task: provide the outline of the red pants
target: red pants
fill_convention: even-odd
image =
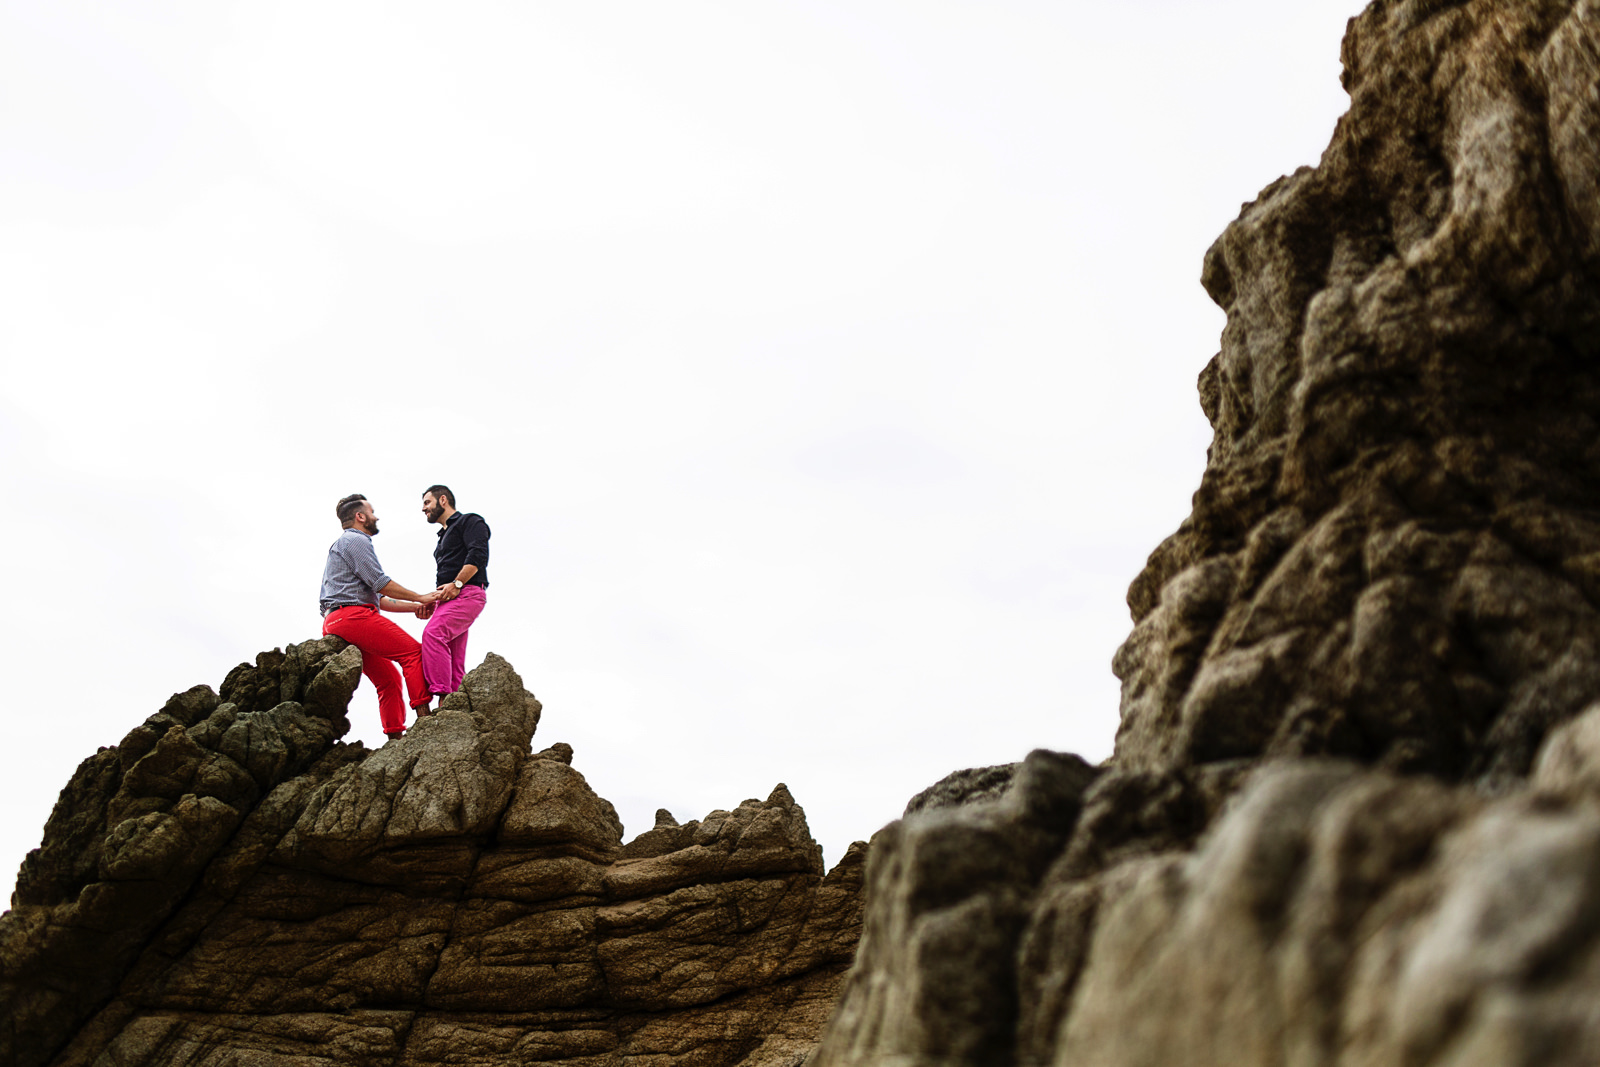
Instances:
[[[325,617],[322,634],[339,636],[361,650],[364,674],[371,680],[378,693],[381,724],[386,734],[404,731],[406,723],[406,707],[401,698],[400,679],[393,662],[399,662],[412,708],[427,703],[430,697],[423,677],[420,644],[392,621],[384,618],[372,606],[358,605],[335,609]]]

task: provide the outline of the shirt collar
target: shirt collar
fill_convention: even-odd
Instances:
[[[462,516],[463,513],[458,510],[448,518],[444,522],[440,524],[441,528],[435,536],[442,538],[448,530],[449,526]]]

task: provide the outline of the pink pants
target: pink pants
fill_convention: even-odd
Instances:
[[[437,604],[422,633],[421,642],[422,668],[429,692],[436,695],[452,693],[459,689],[464,675],[468,629],[486,605],[486,592],[481,586],[466,585],[454,599]]]

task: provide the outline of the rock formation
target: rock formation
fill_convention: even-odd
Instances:
[[[10,911],[0,918],[0,1064],[301,1067],[456,1064],[791,1065],[813,1048],[854,949],[860,923],[861,848],[855,845],[826,878],[802,811],[785,789],[680,826],[663,810],[655,827],[624,845],[618,816],[573,767],[568,745],[529,752],[541,708],[506,662],[492,654],[434,714],[376,752],[338,742],[360,670],[360,654],[331,637],[268,653],[230,673],[219,694],[202,686],[177,695],[121,742],[86,759],[62,793],[39,848],[24,861]]]
[[[1600,502],[1600,1],[1560,0],[1377,0],[1349,25],[1342,56],[1350,105],[1320,163],[1268,186],[1206,254],[1202,282],[1228,316],[1220,352],[1199,376],[1200,399],[1215,434],[1191,516],[1154,553],[1128,594],[1136,627],[1114,661],[1124,692],[1115,755],[1100,769],[1048,753],[945,783],[873,841],[860,955],[812,1067],[851,1065],[1556,1065],[1600,1060]]]
[[[1043,750],[1014,765],[959,772],[914,798],[905,815],[827,875],[788,792],[680,827],[669,817],[630,843],[559,747],[529,754],[538,707],[503,660],[491,659],[437,717],[375,753],[336,743],[358,662],[338,641],[309,642],[230,675],[220,695],[194,689],[82,767],[67,788],[0,924],[0,1064],[217,1065],[520,1063],[946,1067],[1562,1067],[1600,1057],[1600,0],[1376,0],[1349,26],[1342,55],[1351,104],[1321,162],[1268,186],[1206,254],[1202,282],[1228,315],[1220,352],[1199,376],[1200,401],[1216,433],[1190,518],[1152,556],[1128,594],[1135,628],[1114,662],[1124,690],[1115,755],[1102,767]],[[821,1046],[808,1052],[837,992]]]

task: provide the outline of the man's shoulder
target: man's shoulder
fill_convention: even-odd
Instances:
[[[358,547],[371,545],[371,538],[361,531],[353,528],[341,530],[341,533],[330,546],[330,550],[338,550],[353,546]]]

